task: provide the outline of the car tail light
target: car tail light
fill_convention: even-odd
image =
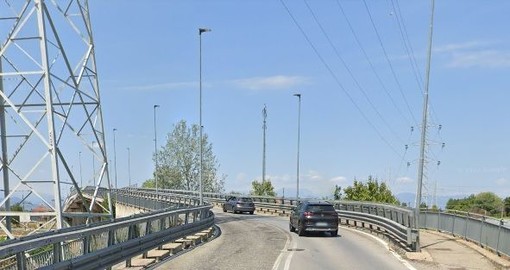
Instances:
[[[314,213],[312,212],[307,212],[309,211],[305,212],[304,211],[304,215],[307,219],[308,218],[314,215]]]

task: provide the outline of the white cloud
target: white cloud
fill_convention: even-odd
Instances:
[[[313,181],[321,181],[323,179],[322,175],[318,172],[313,170],[309,170],[311,171],[308,171],[308,173],[304,175],[304,177],[309,179]]]
[[[510,67],[510,52],[501,50],[493,49],[496,42],[486,41],[468,41],[470,42],[448,44],[440,46],[434,48],[434,52],[444,54],[450,57],[446,66],[450,68],[470,68],[474,67],[483,68],[503,68]]]
[[[241,182],[246,180],[247,175],[245,173],[241,172],[242,173],[238,173],[236,176],[236,180],[238,181],[242,181]]]
[[[499,186],[505,186],[510,184],[510,181],[505,178],[500,178],[496,180],[495,179],[495,183]]]
[[[453,53],[451,61],[447,65],[447,67],[456,68],[469,68],[473,67],[488,68],[501,68],[510,67],[510,52],[501,51],[493,50],[480,50],[482,51],[461,52],[457,53]]]
[[[400,177],[396,179],[396,183],[401,184],[407,184],[414,183],[414,180],[409,177]]]
[[[260,77],[254,77],[250,78],[238,79],[230,81],[233,84],[237,86],[242,88],[246,88],[252,90],[263,90],[286,89],[291,88],[300,85],[304,84],[308,82],[307,78],[299,76],[295,76],[275,75],[276,76]]]
[[[330,179],[329,178],[329,182],[333,183],[334,184],[342,184],[346,183],[347,179],[346,177],[342,176],[336,176],[338,177],[334,177]]]
[[[132,90],[139,91],[144,91],[165,90],[181,89],[190,88],[198,88],[198,82],[170,82],[168,83],[160,83],[143,85],[135,86],[126,86],[118,88],[121,90],[134,91]]]
[[[482,47],[491,44],[490,42],[472,41],[468,41],[470,42],[448,44],[434,47],[432,51],[439,53],[453,53],[464,50],[468,50]]]

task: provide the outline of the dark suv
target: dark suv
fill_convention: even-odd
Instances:
[[[244,212],[248,212],[251,214],[253,214],[255,210],[255,206],[251,197],[239,197],[231,196],[226,198],[226,200],[223,205],[223,212],[232,211],[233,213]]]
[[[289,228],[291,232],[297,231],[298,235],[302,236],[307,232],[311,231],[330,232],[333,237],[337,236],[338,232],[338,215],[333,206],[333,205],[327,202],[313,201],[307,201],[303,202],[300,202],[292,212],[290,216]]]

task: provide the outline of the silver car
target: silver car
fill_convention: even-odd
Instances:
[[[255,206],[251,197],[243,197],[229,196],[223,204],[223,212],[231,211],[234,213],[238,213],[247,212],[251,214],[253,214],[255,210]]]

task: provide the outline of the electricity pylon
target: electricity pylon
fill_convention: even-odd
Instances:
[[[49,214],[55,228],[65,227],[73,217],[82,218],[90,222],[94,219],[112,218],[112,207],[109,189],[110,185],[102,114],[91,25],[87,0],[68,0],[56,1],[34,0],[5,0],[0,3],[0,90],[1,165],[3,180],[4,197],[0,202],[0,216],[9,217],[9,211],[16,191],[24,190],[29,192],[29,196],[40,201],[49,209]],[[85,166],[91,173],[88,182],[95,187],[93,193],[84,198],[79,186],[81,175],[81,154],[92,158],[95,171]],[[71,191],[76,192],[84,204],[82,208],[69,213],[65,208],[64,196]],[[105,207],[103,213],[93,213],[93,206],[97,204],[99,190],[104,194],[106,188],[109,205]],[[0,223],[0,227],[12,238],[9,218],[5,218]]]

